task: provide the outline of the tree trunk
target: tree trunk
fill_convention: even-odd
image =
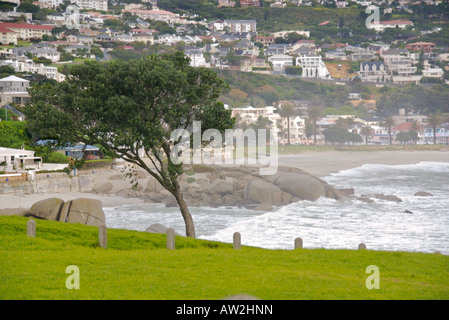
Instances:
[[[183,197],[180,186],[178,181],[174,181],[174,195],[179,207],[185,223],[186,233],[186,237],[196,238],[194,223],[193,219],[186,203]]]
[[[180,196],[175,198],[177,201],[182,215],[185,223],[186,231],[186,235],[187,237],[196,238],[195,229],[193,219],[191,214],[184,199],[182,194],[180,194]]]
[[[434,127],[433,130],[433,143],[435,146],[436,142],[436,127]]]
[[[290,146],[290,119],[291,118],[287,117],[288,125],[288,146]]]

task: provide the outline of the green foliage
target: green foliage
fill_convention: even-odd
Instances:
[[[285,69],[285,73],[289,75],[294,75],[301,76],[302,74],[302,67],[296,66],[286,66]]]
[[[127,230],[108,229],[107,249],[99,248],[97,227],[43,220],[36,220],[37,238],[26,237],[26,225],[28,218],[0,216],[0,268],[3,277],[0,283],[0,298],[6,300],[81,300],[85,299],[118,300],[124,299],[161,300],[202,300],[219,299],[242,292],[266,300],[368,299],[397,300],[426,299],[449,299],[449,257],[444,255],[366,250],[335,250],[313,249],[291,250],[271,250],[245,246],[240,250],[232,250],[232,244],[176,237],[176,250],[167,250],[165,235]],[[364,284],[367,278],[366,267],[371,264],[378,266],[380,271],[380,290],[368,290]],[[70,275],[65,272],[68,265],[75,265],[80,268],[80,290],[68,290],[64,283]]]
[[[23,146],[25,147],[29,147],[31,143],[31,135],[28,130],[25,122],[17,121],[0,121],[0,146],[8,148],[14,148],[19,149]]]
[[[68,157],[61,153],[54,151],[50,146],[44,145],[40,145],[38,146],[34,146],[33,149],[35,151],[35,155],[38,157],[42,157],[42,161],[45,163],[63,163],[68,164],[69,162],[69,157]]]
[[[409,142],[412,141],[414,142],[418,140],[418,135],[416,131],[403,131],[396,134],[396,140],[404,144]]]
[[[361,136],[357,134],[350,132],[345,128],[339,127],[331,127],[324,130],[323,129],[323,134],[325,137],[325,141],[327,142],[334,143],[338,143],[342,144],[347,143],[359,143],[363,141]]]
[[[192,68],[183,53],[177,52],[171,55],[154,55],[138,60],[115,60],[105,63],[94,61],[86,61],[82,64],[72,66],[69,71],[71,76],[64,82],[49,85],[35,86],[30,91],[31,103],[26,109],[30,127],[38,136],[55,139],[61,145],[81,142],[92,145],[100,145],[110,155],[124,159],[144,169],[160,182],[163,187],[175,195],[186,222],[187,236],[194,236],[193,222],[183,199],[178,180],[179,175],[183,172],[182,163],[178,162],[171,150],[173,145],[179,141],[177,137],[171,138],[177,129],[192,129],[194,120],[201,122],[201,134],[212,128],[221,132],[234,127],[234,121],[231,117],[231,110],[225,109],[223,104],[217,100],[221,92],[227,88],[226,83],[211,70],[204,68]],[[139,153],[143,148],[153,162],[149,167]]]

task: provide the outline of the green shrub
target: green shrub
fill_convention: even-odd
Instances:
[[[188,183],[192,183],[196,181],[196,179],[192,177],[189,177],[187,181]]]

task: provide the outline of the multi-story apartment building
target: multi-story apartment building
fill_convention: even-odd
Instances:
[[[414,42],[416,43],[411,43],[406,45],[405,48],[408,50],[413,50],[420,51],[421,49],[424,50],[425,53],[431,53],[435,47],[435,43],[427,42]]]
[[[17,45],[17,33],[10,29],[4,26],[0,25],[0,43],[3,44],[7,45],[11,43],[15,45]]]
[[[108,11],[108,0],[73,0],[70,2],[76,5],[82,9],[89,9],[103,11]],[[40,0],[41,3],[47,4],[54,8],[58,7],[58,6],[64,2],[64,0]]]
[[[53,28],[53,26],[43,25],[39,25],[24,23],[0,23],[0,30],[10,30],[16,33],[17,39],[29,40],[30,39],[42,39],[42,35],[50,35]],[[11,40],[14,36],[9,35]]]
[[[2,106],[9,103],[15,103],[13,104],[23,105],[30,102],[30,98],[29,94],[27,90],[30,86],[30,82],[28,80],[20,78],[16,76],[9,76],[4,78],[0,79],[0,105]]]
[[[390,77],[387,72],[387,70],[384,63],[382,62],[376,62],[373,61],[369,62],[362,62],[360,63],[360,67],[359,74],[362,81],[371,82],[383,82],[387,81],[391,78]]]
[[[296,65],[302,67],[302,76],[310,78],[330,78],[330,74],[324,62],[322,60],[322,56],[318,55],[303,54],[303,55],[297,57]]]
[[[240,33],[253,32],[257,32],[257,24],[256,20],[224,20],[224,30],[229,29],[227,30],[231,33]]]
[[[160,21],[171,22],[175,20],[176,20],[177,16],[175,13],[163,10],[146,10],[134,9],[132,10],[126,10],[124,11],[129,12],[136,15],[140,18],[144,20],[146,19],[150,19]]]
[[[33,74],[34,73],[41,74],[45,76],[50,79],[53,79],[59,81],[63,81],[65,77],[64,75],[59,73],[56,67],[46,66],[41,63],[35,63],[30,59],[26,59],[22,60],[4,60],[0,62],[0,65],[8,65],[14,68],[16,72],[24,72]]]
[[[218,0],[218,7],[234,7],[235,5],[235,1],[231,0]]]
[[[247,7],[260,7],[260,1],[258,0],[241,0],[240,3],[240,4],[242,8]]]

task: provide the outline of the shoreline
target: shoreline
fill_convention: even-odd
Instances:
[[[329,151],[327,152],[309,152],[293,155],[283,155],[279,156],[279,165],[299,168],[307,172],[320,178],[345,170],[361,167],[362,165],[369,164],[392,165],[398,165],[417,164],[421,162],[436,162],[449,163],[449,151],[351,151],[347,152],[335,151]]]
[[[352,152],[330,151],[328,152],[310,152],[292,155],[280,155],[278,165],[298,168],[318,177],[321,178],[343,170],[356,168],[366,164],[397,165],[416,164],[422,162],[436,162],[449,163],[449,151],[365,151]],[[56,197],[65,201],[77,198],[86,198],[97,199],[102,202],[103,207],[114,207],[132,204],[151,204],[141,198],[112,195],[106,195],[94,193],[72,192],[56,193],[4,194],[0,194],[0,215],[4,215],[8,214],[7,209],[29,209],[34,203],[46,198]],[[11,210],[9,214],[13,214],[21,210]]]

